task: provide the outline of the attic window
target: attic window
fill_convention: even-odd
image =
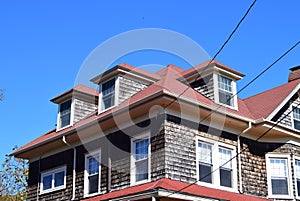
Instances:
[[[218,77],[218,97],[219,103],[223,104],[234,107],[233,90],[233,80],[224,76],[220,75]]]
[[[293,107],[293,124],[295,129],[300,130],[300,108],[296,107]]]
[[[68,100],[60,104],[59,111],[59,128],[63,128],[71,124],[71,106],[72,100],[70,100],[72,99]]]
[[[109,108],[115,105],[115,78],[114,78],[110,80],[105,82],[101,85],[101,97],[102,95],[101,102],[101,110],[104,110]]]

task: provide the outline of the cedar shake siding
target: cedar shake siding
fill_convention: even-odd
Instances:
[[[146,88],[147,86],[146,84],[139,81],[137,81],[125,75],[120,75],[119,78],[119,104],[131,97],[133,95],[142,90]]]
[[[75,98],[74,101],[74,123],[75,123],[81,120],[89,115],[93,112],[96,111],[97,107],[96,103],[91,103],[81,99]],[[96,97],[95,98],[95,102],[97,102]]]
[[[292,120],[292,114],[293,116],[292,112],[291,114],[292,106],[300,105],[300,99],[298,94],[295,94],[288,103],[284,105],[278,113],[273,117],[272,121],[277,122],[277,121],[281,121],[280,124],[283,125],[290,127],[294,126],[293,125]]]
[[[214,101],[214,88],[213,75],[211,74],[203,78],[197,80],[191,83],[190,86],[203,95],[213,101]]]

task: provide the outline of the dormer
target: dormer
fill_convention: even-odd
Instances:
[[[78,85],[70,90],[50,100],[52,102],[58,104],[58,111],[56,129],[57,131],[68,127],[72,125],[86,117],[97,109],[98,97],[98,91],[95,89],[87,87],[82,85]]]
[[[204,63],[194,67],[184,72],[182,81],[187,82],[193,88],[203,95],[210,99],[216,103],[229,108],[233,109],[238,110],[237,97],[236,93],[237,93],[236,81],[241,79],[245,75],[225,65],[213,60],[212,62],[208,61]]]
[[[99,97],[98,108],[99,114],[118,105],[128,99],[132,96],[138,92],[142,90],[159,79],[159,76],[135,67],[131,66],[127,64],[121,63],[99,75],[90,80],[94,83],[99,85]]]

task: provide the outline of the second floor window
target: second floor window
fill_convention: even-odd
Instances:
[[[197,154],[198,166],[198,181],[211,184],[214,186],[234,188],[236,187],[236,177],[234,177],[236,170],[236,162],[232,159],[234,151],[234,147],[223,143],[216,142],[211,140],[204,139],[202,140],[198,140]]]
[[[294,128],[300,130],[300,108],[294,107],[293,108],[293,122]]]
[[[59,128],[62,128],[67,126],[71,124],[71,105],[72,101],[71,99],[66,101],[61,104],[60,103],[59,114]]]
[[[132,153],[133,151],[132,160],[132,169],[131,174],[132,184],[140,183],[146,181],[148,181],[150,177],[150,161],[149,157],[150,153],[150,143],[148,135],[134,139],[132,142]]]
[[[290,191],[290,178],[289,173],[290,173],[289,156],[285,155],[272,154],[268,154],[267,156],[266,154],[267,160],[267,169],[268,189],[268,193],[270,198],[290,198],[291,194]]]
[[[101,109],[104,110],[109,108],[115,105],[115,78],[114,78],[110,80],[105,82],[101,85],[102,101]]]
[[[221,103],[230,106],[234,106],[233,88],[232,83],[233,81],[225,76],[219,75],[218,78],[218,89],[219,103]]]
[[[96,152],[86,155],[86,161],[85,180],[85,195],[87,196],[92,194],[96,194],[100,192],[100,151],[99,151],[97,152]]]

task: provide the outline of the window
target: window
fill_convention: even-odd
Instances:
[[[141,136],[141,137],[133,139],[132,142],[132,165],[131,180],[132,184],[141,183],[149,180],[150,176],[150,162],[149,158],[150,148],[149,136]]]
[[[230,106],[234,106],[233,88],[232,83],[233,83],[232,79],[230,79],[221,75],[219,75],[218,78],[218,89],[219,103],[221,103]]]
[[[294,107],[294,105],[292,109],[293,111],[293,122],[294,128],[300,130],[300,108]]]
[[[105,82],[101,85],[101,92],[102,96],[101,109],[104,110],[109,108],[115,105],[115,78],[114,78],[110,80]]]
[[[63,167],[44,172],[41,175],[41,187],[40,192],[42,193],[46,193],[65,188],[66,184],[66,167]]]
[[[203,138],[199,138],[198,143],[197,152],[198,174],[198,181],[203,182],[213,185],[214,187],[218,186],[221,188],[225,187],[226,188],[236,188],[236,183],[237,179],[235,175],[236,175],[236,161],[232,159],[235,148],[234,146],[229,145],[211,140]]]
[[[278,198],[286,198],[290,197],[290,185],[289,168],[289,158],[288,156],[276,155],[267,155],[267,169],[268,183],[268,187],[269,197]]]
[[[85,176],[85,182],[84,191],[85,196],[96,194],[100,192],[100,170],[101,168],[100,163],[101,165],[100,158],[100,151],[99,151],[86,155],[85,159],[86,163]]]
[[[201,142],[198,142],[199,161],[199,180],[204,182],[211,183],[212,183],[212,174],[210,174],[212,171],[212,146],[209,144]]]
[[[297,194],[297,197],[300,197],[300,160],[295,160],[295,179],[297,191],[296,190]]]
[[[61,104],[60,103],[59,114],[59,120],[58,125],[59,123],[59,128],[63,128],[71,124],[71,105],[72,101],[71,99],[66,101]]]

